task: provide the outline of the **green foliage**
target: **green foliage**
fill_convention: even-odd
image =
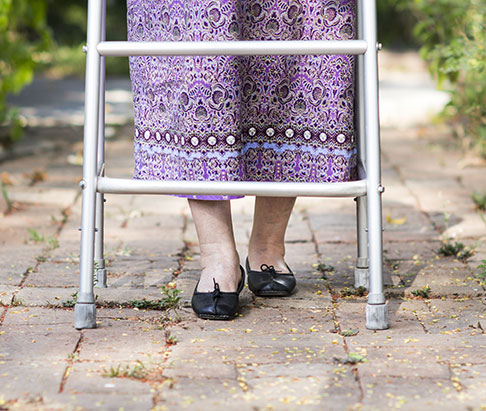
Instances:
[[[161,292],[164,296],[162,300],[163,304],[164,304],[166,309],[173,310],[177,315],[177,310],[179,307],[181,298],[180,294],[181,290],[177,289],[174,282],[171,282],[161,287]]]
[[[349,337],[358,335],[359,331],[360,330],[353,329],[349,329],[351,330],[344,330],[340,332],[340,335],[345,337]]]
[[[85,68],[85,56],[82,52],[82,46],[86,44],[87,30],[87,10],[86,3],[73,0],[65,0],[61,2],[57,0],[47,0],[48,7],[47,14],[47,20],[53,34],[54,43],[51,48],[49,57],[44,63],[44,69],[54,76],[66,76],[70,75],[83,76]],[[126,7],[125,2],[117,0],[107,0],[106,29],[106,37],[110,40],[126,40]],[[106,58],[106,70],[108,74],[128,75],[128,59],[114,58]]]
[[[465,246],[463,243],[455,241],[453,244],[449,239],[445,240],[447,241],[443,241],[441,246],[438,251],[439,255],[446,256],[453,256],[464,263],[474,254],[474,250]]]
[[[481,270],[477,277],[483,286],[486,285],[486,259],[484,259],[480,262],[482,263],[477,267],[480,271]]]
[[[486,193],[480,193],[476,191],[472,194],[472,199],[476,207],[479,211],[486,211]]]
[[[45,241],[45,237],[40,233],[37,230],[28,228],[29,236],[31,241],[38,243],[39,242],[43,242]]]
[[[8,146],[22,137],[22,122],[16,109],[8,106],[6,101],[8,94],[18,93],[24,86],[32,81],[35,65],[42,57],[41,52],[47,49],[49,42],[49,32],[46,25],[46,0],[0,0],[0,125],[2,129],[0,136],[0,144]]]
[[[139,359],[135,364],[131,365],[126,365],[123,367],[119,363],[117,367],[110,367],[110,370],[104,370],[102,376],[106,377],[115,378],[125,378],[138,379],[138,380],[147,378],[149,371],[143,363]]]
[[[357,288],[352,288],[346,287],[342,289],[340,293],[342,297],[361,297],[365,296],[368,292],[368,291],[365,287],[361,286]]]
[[[413,290],[411,293],[412,295],[416,297],[420,297],[426,299],[430,298],[431,289],[429,286],[425,286],[421,289]]]
[[[413,34],[413,28],[417,22],[417,18],[410,7],[404,7],[403,0],[377,0],[378,37],[379,41],[387,48],[418,48],[418,43]]]
[[[367,358],[360,354],[355,352],[351,352],[344,358],[334,357],[334,361],[341,364],[352,365],[356,365],[356,364],[368,362]]]
[[[76,292],[72,294],[71,295],[72,299],[65,300],[61,302],[61,306],[64,308],[72,308],[75,306],[77,298],[77,292]]]
[[[149,300],[144,299],[140,300],[132,300],[128,301],[128,304],[133,307],[139,309],[160,310],[165,310],[166,308],[163,302],[161,301]]]
[[[320,263],[316,265],[316,270],[322,273],[322,279],[327,280],[327,274],[332,273],[335,271],[335,267],[331,265],[327,265],[324,263]]]
[[[410,1],[401,0],[402,8],[411,7],[418,21],[414,29],[414,33],[422,46],[420,50],[422,56],[429,64],[430,70],[438,82],[439,86],[448,88],[451,96],[451,100],[444,110],[444,116],[453,122],[457,134],[467,146],[475,145],[483,156],[486,157],[486,16],[486,0],[414,0],[410,7]]]
[[[5,214],[9,214],[13,209],[13,204],[11,200],[10,199],[6,186],[3,182],[0,182],[0,186],[1,194],[5,202],[7,207],[5,211]]]

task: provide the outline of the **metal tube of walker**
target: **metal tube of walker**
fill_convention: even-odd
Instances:
[[[201,55],[284,55],[345,54],[357,55],[366,53],[367,43],[362,40],[282,40],[280,41],[178,41],[148,42],[104,41],[97,45],[98,52],[103,56],[138,56]]]
[[[95,208],[97,165],[97,142],[99,107],[100,57],[95,47],[101,41],[102,15],[102,0],[89,0],[88,7],[88,35],[86,69],[85,120],[84,135],[83,164],[83,179],[80,184],[83,190],[82,203],[81,257],[80,262],[80,288],[77,300],[78,304],[87,303],[94,304],[93,285],[94,230],[95,226]]]
[[[376,0],[365,0],[362,5],[363,31],[363,37],[370,47],[363,57],[364,61],[364,124],[366,139],[367,194],[368,216],[369,259],[370,279],[370,286],[368,300],[368,304],[375,305],[386,303],[383,291],[382,262],[382,225],[381,216],[382,212],[381,199],[381,178],[379,124],[378,99],[378,76],[377,55],[378,47],[376,33]]]
[[[106,288],[106,272],[104,254],[104,193],[96,193],[95,234],[95,243],[94,256],[96,283],[97,287]],[[105,64],[105,57],[101,57],[100,66],[99,108],[98,129],[97,156],[97,175],[103,175],[102,169],[104,164],[105,152]],[[101,38],[104,42],[106,35],[106,0],[102,0],[102,19]]]

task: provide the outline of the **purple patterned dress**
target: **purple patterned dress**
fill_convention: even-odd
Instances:
[[[356,155],[354,117],[354,58],[350,56],[273,56],[216,56],[130,57],[130,66],[135,112],[135,178],[150,180],[278,181],[291,182],[339,182],[353,180],[356,176]],[[356,38],[356,0],[128,0],[128,40],[133,41],[208,41],[231,40],[311,40],[324,39],[343,40]],[[206,196],[188,196],[203,199],[225,199],[236,197]]]

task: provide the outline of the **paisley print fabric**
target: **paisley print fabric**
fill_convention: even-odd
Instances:
[[[340,182],[355,179],[356,157],[354,119],[354,56],[272,56],[210,56],[130,57],[130,66],[135,112],[135,179],[313,182]],[[343,40],[356,38],[356,0],[128,0],[128,40],[133,41],[307,40],[326,39]],[[227,199],[219,196],[197,196],[206,199]]]

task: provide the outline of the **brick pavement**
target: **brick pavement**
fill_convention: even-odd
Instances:
[[[72,305],[78,282],[80,197],[75,184],[81,169],[71,160],[80,149],[79,139],[2,163],[0,172],[7,173],[12,184],[6,187],[14,209],[6,214],[6,202],[1,199],[0,254],[0,409],[207,410],[211,409],[266,410],[318,409],[343,410],[433,409],[477,410],[486,408],[486,306],[485,289],[477,279],[479,262],[486,257],[486,225],[470,199],[474,190],[486,192],[485,166],[463,167],[464,161],[441,128],[422,126],[408,129],[383,129],[383,160],[385,235],[385,265],[387,274],[391,329],[377,332],[366,330],[364,323],[365,297],[347,295],[352,287],[355,252],[354,202],[349,199],[299,199],[290,223],[287,241],[288,263],[298,274],[298,290],[291,298],[254,298],[246,288],[243,293],[241,316],[230,322],[214,322],[197,319],[188,304],[197,279],[198,253],[194,229],[185,200],[172,197],[142,196],[107,196],[106,221],[106,257],[109,263],[109,289],[95,289],[99,306],[97,330],[74,330]],[[130,127],[120,127],[108,145],[107,174],[128,177],[132,166]],[[133,300],[161,300],[161,287],[172,280],[182,292],[182,303],[178,312],[133,308]],[[235,232],[243,261],[251,220],[252,198],[233,201]],[[466,262],[437,254],[445,236],[475,248],[475,252]],[[319,262],[335,268],[324,276],[315,269]],[[430,286],[429,298],[414,297],[412,292]],[[33,181],[34,171],[45,172],[43,181]]]

